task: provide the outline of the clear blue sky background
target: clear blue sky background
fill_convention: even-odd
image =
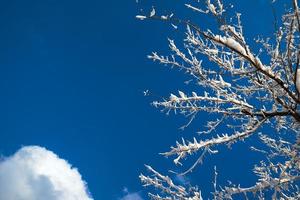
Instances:
[[[182,73],[159,65],[147,59],[146,55],[152,51],[159,50],[167,52],[167,37],[176,39],[181,34],[174,32],[168,25],[158,22],[142,22],[135,19],[135,15],[139,13],[140,8],[150,9],[152,5],[162,8],[161,12],[174,7],[184,14],[185,10],[182,1],[141,1],[137,5],[134,0],[107,1],[95,0],[83,1],[73,0],[12,0],[0,2],[0,155],[10,155],[23,145],[39,145],[51,150],[77,167],[86,181],[95,200],[112,200],[122,196],[122,189],[126,187],[133,192],[142,190],[138,176],[144,169],[143,164],[149,163],[161,170],[172,165],[171,159],[167,160],[157,154],[166,150],[179,138],[192,135],[199,127],[197,123],[182,132],[177,129],[187,121],[179,116],[166,116],[150,105],[151,101],[186,87],[182,82],[189,79]],[[225,153],[215,157],[218,161],[209,158],[206,165],[197,169],[195,178],[190,178],[191,182],[198,183],[205,189],[211,188],[212,173],[202,171],[218,163],[224,168],[224,177],[234,181],[241,181],[246,184],[254,180],[250,175],[242,176],[250,161],[254,154],[242,155],[246,151],[245,147],[235,146],[238,151],[232,149],[233,157]],[[239,3],[234,9],[241,10],[246,33],[250,36],[260,33],[266,34],[273,31],[272,12],[268,0],[241,1],[235,0],[232,4]],[[142,91],[148,89],[153,92],[153,96],[144,97]],[[192,13],[198,22],[207,23]],[[229,168],[231,162],[240,163],[235,167]],[[205,120],[205,115],[199,116],[198,121]]]

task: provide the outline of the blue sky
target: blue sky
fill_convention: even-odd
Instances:
[[[141,8],[161,7],[162,12],[170,7],[186,14],[183,3],[176,1],[141,1],[138,5],[134,0],[112,1],[92,0],[88,1],[66,0],[11,0],[9,1],[0,1],[0,122],[0,154],[6,156],[11,155],[23,145],[39,145],[49,149],[68,161],[77,168],[87,183],[94,199],[100,200],[117,199],[124,194],[124,188],[130,192],[138,192],[143,190],[137,177],[144,169],[143,164],[151,164],[161,170],[173,166],[170,160],[165,159],[157,154],[166,150],[179,138],[185,135],[190,136],[201,127],[194,124],[183,132],[177,129],[187,121],[179,116],[166,116],[150,105],[151,101],[166,96],[171,92],[186,88],[183,83],[187,78],[181,73],[151,62],[145,56],[153,51],[167,52],[167,37],[176,38],[180,36],[180,32],[175,34],[170,27],[160,22],[142,22],[134,18]],[[273,31],[271,8],[267,0],[240,1],[236,0],[232,4],[239,3],[235,8],[243,13],[242,17],[246,32],[249,36],[254,36],[258,33],[267,34]],[[251,155],[240,160],[240,154],[247,151],[236,144],[238,150],[243,150],[228,159],[225,154],[218,156],[221,164],[225,159],[224,172],[229,161],[250,164]],[[201,181],[190,180],[195,183],[200,182],[204,188],[210,188],[211,173],[202,174],[198,171],[196,177],[201,177]],[[242,171],[240,166],[230,178],[237,181],[241,175]],[[219,163],[208,158],[208,165],[202,169],[210,170],[212,165]],[[148,89],[152,92],[150,97],[143,97],[143,91]],[[197,117],[199,121],[206,119],[204,115]],[[200,17],[195,20],[205,23]],[[199,17],[192,13],[191,17]]]

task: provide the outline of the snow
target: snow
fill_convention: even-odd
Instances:
[[[153,7],[152,10],[150,14],[150,17],[153,17],[155,14],[155,9]]]
[[[298,67],[296,74],[296,87],[299,94],[300,92],[300,70]]]
[[[177,25],[171,24],[174,29],[177,29],[179,27],[175,26]]]
[[[214,5],[208,2],[208,8],[212,13],[216,15],[217,14],[216,9]]]
[[[142,20],[146,19],[148,17],[141,15],[136,15],[136,18]]]
[[[244,55],[246,54],[246,50],[245,49],[242,45],[232,38],[226,38],[226,44],[230,47],[234,49],[240,53]]]
[[[236,51],[242,54],[242,55],[246,55],[246,51],[244,47],[238,42],[234,39],[230,37],[224,37],[219,35],[215,35],[214,38],[219,42],[223,43],[228,47],[235,50]]]
[[[185,4],[186,7],[192,9],[194,11],[202,13],[208,13],[208,9],[207,11],[204,11],[200,9],[189,4]]]
[[[181,98],[186,99],[187,98],[185,94],[183,93],[185,92],[179,91],[178,92]]]
[[[218,49],[206,49],[205,51],[212,54],[218,54],[219,50],[218,52]]]

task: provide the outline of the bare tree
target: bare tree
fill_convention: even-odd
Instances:
[[[266,158],[253,167],[253,171],[258,177],[256,183],[250,187],[243,187],[238,184],[234,185],[222,186],[217,185],[217,171],[213,182],[215,191],[211,191],[214,199],[234,199],[237,194],[244,194],[246,200],[250,195],[254,198],[263,199],[271,195],[273,199],[300,199],[300,191],[299,187],[300,173],[300,115],[298,107],[300,103],[300,71],[299,67],[300,55],[299,41],[300,23],[299,9],[297,0],[291,0],[290,8],[282,16],[281,21],[273,35],[264,39],[256,39],[257,44],[260,49],[256,54],[246,41],[241,20],[241,14],[237,13],[231,18],[227,18],[226,13],[230,6],[226,7],[221,0],[206,0],[204,4],[197,1],[190,1],[194,4],[184,4],[187,8],[204,15],[214,18],[216,22],[215,30],[211,30],[194,23],[190,20],[178,18],[173,14],[159,16],[154,8],[149,13],[135,16],[141,20],[159,20],[169,23],[175,28],[182,25],[186,27],[183,42],[183,48],[178,48],[173,40],[168,39],[171,55],[163,56],[155,52],[148,56],[151,60],[176,68],[181,69],[194,79],[203,94],[199,94],[195,91],[190,94],[179,90],[177,94],[171,94],[169,98],[153,102],[154,106],[161,108],[167,112],[172,111],[191,117],[188,125],[202,112],[214,113],[215,120],[209,121],[199,135],[189,141],[183,140],[179,142],[163,155],[168,157],[175,156],[174,161],[175,165],[182,165],[182,160],[192,155],[199,155],[197,161],[180,175],[188,174],[198,165],[202,163],[205,154],[217,154],[217,145],[224,145],[230,146],[234,143],[245,140],[256,134],[265,146],[264,148],[250,147],[252,151],[257,151],[263,154]],[[145,167],[151,172],[147,175],[140,174],[140,179],[145,186],[154,186],[161,191],[157,194],[149,193],[150,197],[157,200],[194,200],[202,199],[200,190],[195,187],[175,184],[170,177],[161,174],[149,166]],[[210,138],[205,140],[202,134],[210,134]],[[268,127],[268,132],[264,131],[262,127]],[[205,63],[201,60],[210,61]]]

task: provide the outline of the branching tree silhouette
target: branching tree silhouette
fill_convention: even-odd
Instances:
[[[245,38],[240,13],[228,19],[226,15],[227,9],[221,0],[207,0],[201,4],[196,1],[190,1],[194,4],[185,4],[185,6],[195,12],[214,18],[216,22],[215,30],[206,29],[201,25],[196,24],[191,21],[176,17],[175,14],[159,15],[154,8],[146,15],[142,13],[136,17],[141,20],[160,20],[171,24],[174,28],[185,27],[185,38],[183,38],[183,48],[178,48],[173,40],[168,39],[171,55],[163,56],[155,52],[148,56],[152,60],[181,69],[194,79],[203,94],[198,94],[196,90],[190,94],[179,90],[177,94],[171,94],[169,98],[153,102],[153,105],[167,111],[174,111],[190,117],[191,121],[202,112],[214,113],[215,120],[208,121],[202,132],[194,138],[177,142],[164,156],[174,156],[174,163],[180,166],[183,159],[195,154],[199,156],[196,162],[180,175],[188,174],[198,165],[202,163],[205,154],[217,154],[217,145],[230,145],[245,140],[256,134],[265,147],[260,148],[252,147],[250,148],[261,153],[266,157],[253,167],[253,172],[258,176],[255,184],[249,187],[231,184],[226,186],[218,186],[215,176],[213,196],[214,199],[233,199],[239,194],[244,194],[245,198],[249,197],[261,199],[300,199],[299,181],[300,177],[300,113],[299,109],[300,99],[300,71],[299,67],[300,57],[300,16],[297,0],[291,0],[289,8],[276,26],[277,30],[267,39],[256,39],[256,43],[260,49],[258,53],[254,51]],[[146,168],[150,171],[145,175],[141,174],[140,179],[145,186],[153,186],[158,189],[158,193],[149,193],[150,197],[157,200],[195,200],[201,199],[201,188],[175,184],[169,176],[162,175],[147,164]],[[210,139],[203,139],[202,134],[210,134]],[[267,132],[262,130],[265,127],[269,128]]]

